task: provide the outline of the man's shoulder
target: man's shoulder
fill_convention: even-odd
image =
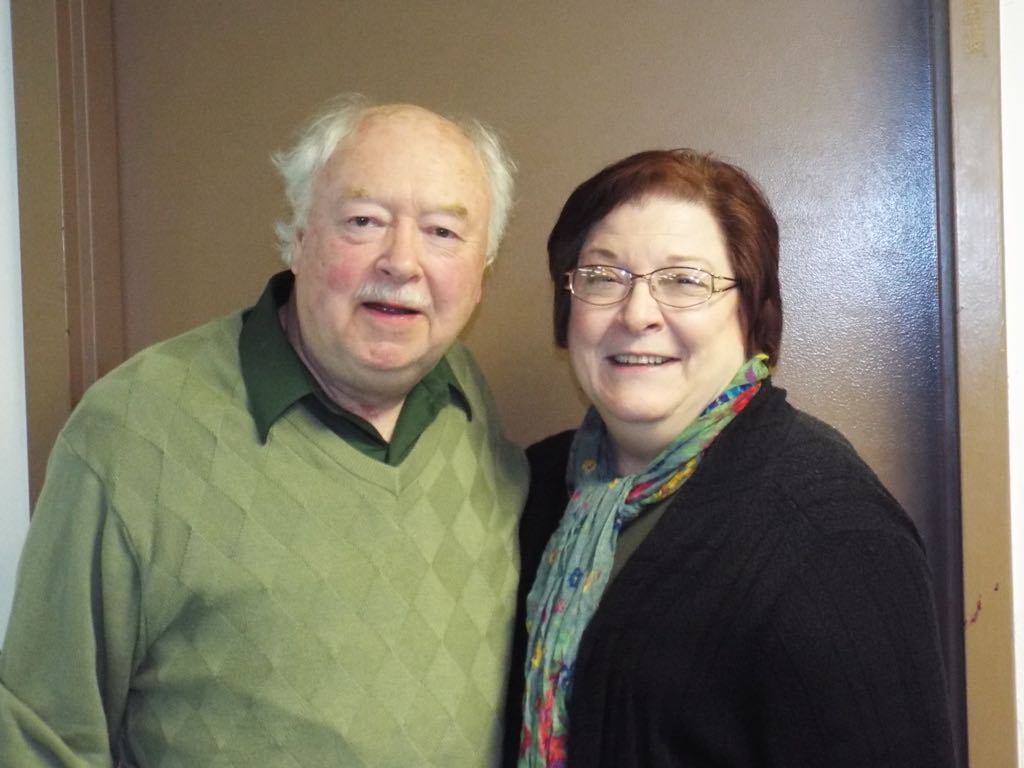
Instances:
[[[237,341],[241,326],[241,313],[236,313],[214,320],[142,349],[100,379],[87,390],[83,404],[106,399],[113,393],[126,387],[134,389],[140,386],[151,386],[161,389],[172,389],[190,374],[197,375],[225,368],[238,368]]]
[[[136,430],[149,431],[169,421],[172,413],[191,403],[199,405],[205,400],[220,399],[237,391],[241,384],[237,345],[238,334],[241,327],[241,313],[233,313],[141,350],[90,386],[69,419],[64,431],[65,436],[86,435],[92,438],[134,425]]]
[[[481,369],[471,351],[463,343],[457,342],[445,353],[445,358],[459,386],[469,401],[472,408],[485,408],[489,410],[493,408],[493,395]]]
[[[523,450],[511,441],[507,436],[492,392],[471,352],[461,343],[457,342],[446,352],[446,359],[458,383],[470,405],[471,419],[466,428],[478,434],[486,434],[494,456],[499,457],[498,461],[510,474],[513,484],[525,489],[528,473]]]
[[[449,348],[444,357],[451,367],[454,374],[461,379],[462,376],[473,376],[482,378],[482,373],[474,356],[470,350],[461,342],[457,342]]]

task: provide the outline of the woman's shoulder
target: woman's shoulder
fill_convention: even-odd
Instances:
[[[770,479],[765,490],[765,499],[775,501],[781,516],[791,518],[795,525],[810,534],[815,547],[821,545],[820,535],[834,535],[843,540],[860,536],[892,536],[920,548],[920,540],[916,527],[906,511],[869,464],[845,435],[836,428],[807,412],[793,408],[791,421],[783,439],[773,445],[773,454],[766,467]]]
[[[532,553],[538,557],[548,538],[557,526],[568,500],[568,493],[566,485],[566,468],[575,430],[569,430],[548,437],[528,447],[526,453],[530,468],[530,487],[520,526],[520,542],[525,562],[530,559]]]
[[[809,476],[817,478],[834,474],[847,479],[870,479],[877,482],[877,477],[845,435],[832,425],[790,403],[785,389],[766,386],[761,408],[751,408],[751,419],[737,435],[743,446],[755,442],[760,448],[754,452],[767,464],[771,464],[777,471],[784,466],[791,470],[781,475],[787,477]]]
[[[558,508],[559,517],[567,499],[566,480],[566,470],[575,430],[568,430],[550,436],[529,446],[526,451],[530,472],[530,497],[527,503],[527,510],[551,507]]]
[[[563,476],[573,438],[576,430],[570,429],[549,436],[530,445],[526,451],[532,471],[539,470],[550,470],[553,466],[560,465],[563,471]]]
[[[814,537],[826,531],[885,530],[898,535],[916,537],[906,512],[850,441],[836,428],[788,402],[785,390],[769,386],[736,421],[736,429],[725,435],[720,449],[712,452],[705,482],[710,479],[719,490],[729,488],[734,499],[743,487],[756,502],[749,509],[770,510],[780,525],[789,522],[795,532],[802,530]]]

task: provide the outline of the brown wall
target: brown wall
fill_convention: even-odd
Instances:
[[[544,242],[561,204],[574,185],[609,161],[651,146],[694,146],[736,161],[763,182],[781,220],[786,327],[779,378],[799,405],[839,427],[854,442],[917,521],[932,555],[951,665],[959,665],[961,620],[958,508],[945,468],[956,462],[956,422],[943,362],[953,351],[939,295],[946,255],[938,249],[930,5],[924,0],[823,3],[813,0],[767,3],[721,0],[644,4],[626,13],[621,2],[342,3],[316,0],[254,6],[243,2],[172,4],[148,0],[114,2],[127,348],[131,351],[254,300],[268,273],[277,267],[271,222],[282,213],[281,194],[267,157],[289,141],[297,123],[331,94],[354,88],[385,100],[413,100],[441,110],[470,111],[497,125],[520,163],[518,207],[480,312],[465,336],[490,379],[509,430],[522,444],[579,422],[583,407],[564,357],[552,346]]]
[[[936,221],[943,217],[933,105],[932,3],[910,0],[826,4],[816,0],[753,4],[736,0],[626,5],[616,2],[375,3],[298,0],[288,3],[114,1],[110,4],[58,1],[13,3],[18,124],[21,183],[33,488],[38,488],[42,459],[75,397],[74,381],[88,381],[89,320],[121,302],[95,300],[82,321],[82,283],[63,267],[68,249],[81,260],[80,239],[70,241],[59,222],[82,218],[62,185],[69,156],[55,151],[60,127],[75,115],[73,85],[90,83],[88,67],[75,78],[40,41],[60,41],[65,27],[86,37],[111,8],[112,82],[116,80],[116,126],[99,127],[99,177],[104,155],[116,155],[121,191],[100,185],[93,223],[112,209],[121,232],[103,252],[117,262],[97,272],[123,278],[123,335],[127,352],[252,302],[277,261],[271,224],[284,208],[267,156],[288,143],[297,124],[325,98],[344,89],[477,115],[497,125],[520,164],[518,206],[481,310],[465,336],[488,375],[511,434],[522,443],[578,422],[583,408],[562,354],[551,345],[543,240],[572,185],[608,162],[643,147],[689,145],[735,160],[763,182],[782,223],[787,326],[779,377],[799,405],[842,428],[908,508],[928,538],[947,621],[947,653],[957,655],[961,620],[957,508],[951,508],[949,473],[957,474],[957,420],[948,411],[953,333],[940,295],[949,262]],[[1002,766],[1013,748],[1012,679],[997,679],[1006,659],[1007,624],[994,625],[996,653],[974,669],[984,685],[971,696],[986,715],[972,720],[972,765]],[[992,455],[979,434],[964,455]],[[116,152],[102,150],[103,137],[117,140]],[[113,358],[95,353],[100,373]],[[101,350],[117,349],[117,338],[98,344]],[[102,65],[91,82],[104,84]]]
[[[277,261],[271,224],[282,212],[281,194],[267,156],[288,142],[297,123],[331,94],[355,88],[381,99],[413,100],[443,110],[469,110],[499,127],[520,163],[518,207],[481,312],[466,337],[490,375],[513,435],[523,443],[578,422],[582,408],[562,357],[552,347],[543,241],[571,187],[604,164],[643,147],[691,145],[739,162],[764,182],[783,222],[787,327],[781,376],[805,406],[830,417],[865,450],[891,486],[915,509],[929,502],[909,478],[930,459],[927,431],[913,413],[915,400],[932,396],[938,327],[932,293],[936,278],[927,4],[922,2],[819,3],[751,4],[742,0],[688,3],[685,15],[673,4],[651,4],[627,14],[619,2],[395,4],[307,0],[254,7],[246,2],[176,4],[134,0],[114,3],[121,168],[127,347],[131,351],[252,301]]]

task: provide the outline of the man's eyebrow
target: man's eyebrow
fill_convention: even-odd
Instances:
[[[438,206],[434,209],[436,212],[449,214],[463,220],[468,218],[469,212],[465,205],[457,203]]]
[[[358,187],[356,188],[345,189],[342,193],[341,198],[344,200],[364,200],[366,201],[371,200],[369,193],[365,188]]]
[[[428,213],[441,213],[455,216],[461,220],[465,220],[469,218],[469,209],[462,203],[452,203],[440,204],[426,208]],[[344,190],[340,198],[343,201],[377,202],[377,199],[370,194],[369,191],[361,187],[357,187]]]

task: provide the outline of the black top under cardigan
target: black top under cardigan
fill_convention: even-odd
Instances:
[[[688,481],[606,591],[580,645],[569,708],[569,765],[573,768],[694,768],[709,767],[946,768],[955,762],[929,570],[917,532],[904,511],[840,433],[788,405],[784,391],[769,383],[718,437]],[[565,470],[572,432],[566,432],[535,444],[528,451],[532,472],[531,490],[520,528],[522,571],[506,723],[505,765],[514,765],[519,731],[526,639],[523,606],[543,550],[566,506]]]

